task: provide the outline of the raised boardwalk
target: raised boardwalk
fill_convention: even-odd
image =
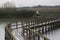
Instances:
[[[20,25],[17,21],[15,25],[12,25],[10,22],[10,27],[12,32],[16,39],[17,40],[40,40],[41,36],[43,39],[44,40],[49,40],[49,38],[43,36],[43,34],[47,32],[55,29],[59,27],[60,25],[60,19],[56,19],[58,20],[54,20],[50,21],[37,24],[33,23],[35,22],[31,23],[26,23],[28,24],[24,23],[26,24],[20,23]]]

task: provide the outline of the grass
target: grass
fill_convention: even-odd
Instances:
[[[13,10],[15,11],[10,11],[10,9],[7,13],[5,9],[5,11],[0,10],[0,19],[14,19],[19,18],[17,19],[24,18],[28,18],[32,17],[35,13],[36,10],[38,10],[40,14],[40,19],[39,17],[40,22],[43,22],[51,20],[58,19],[59,18],[60,20],[60,8],[29,8],[31,9],[27,8],[25,9],[27,10],[18,10],[17,8],[17,13],[15,9]]]
[[[28,18],[32,17],[35,13],[34,11],[30,10],[15,10],[11,9],[13,10],[8,9],[10,10],[6,9],[2,9],[4,10],[0,10],[0,19],[17,19],[18,18],[19,19],[24,18]]]

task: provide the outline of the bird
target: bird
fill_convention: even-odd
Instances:
[[[36,16],[40,16],[39,12],[37,10],[36,12]]]

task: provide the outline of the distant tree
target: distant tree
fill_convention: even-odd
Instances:
[[[7,2],[3,4],[2,9],[2,15],[7,18],[13,18],[14,14],[15,12],[16,14],[16,7],[14,3],[12,2]]]
[[[28,18],[32,17],[35,13],[34,11],[30,10],[23,9],[21,10],[16,10],[18,9],[14,6],[16,5],[9,2],[7,2],[3,4],[3,7],[1,11],[2,12],[1,15],[5,18],[13,18],[17,19],[20,18]]]
[[[15,8],[15,6],[14,2],[7,2],[3,4],[2,8]]]

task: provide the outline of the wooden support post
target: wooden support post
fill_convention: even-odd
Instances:
[[[44,33],[47,31],[45,30],[46,28],[44,25]]]
[[[29,29],[29,40],[31,40],[31,31]]]
[[[33,31],[33,40],[35,40],[35,33]],[[33,20],[33,26],[34,28],[32,29],[36,30],[36,27],[35,29],[34,24],[35,20]]]
[[[33,32],[31,30],[31,40],[33,40]]]
[[[45,27],[45,34],[47,31],[47,27]]]
[[[42,26],[42,35],[44,32],[44,28]]]
[[[11,28],[11,23],[10,23],[6,26],[8,27],[10,31],[12,31]]]
[[[50,31],[50,27],[48,27],[48,31]]]
[[[38,40],[40,40],[40,35],[38,35]],[[40,33],[40,30],[37,32]]]
[[[18,29],[18,21],[16,21],[16,29]]]
[[[27,31],[29,31],[28,36],[29,34],[29,40],[31,40],[31,39],[30,35],[31,37],[30,30]],[[30,22],[30,21],[29,20],[29,22]],[[29,23],[29,25],[30,25],[30,24]],[[30,29],[30,26],[29,27]]]
[[[46,40],[46,38],[43,39]]]
[[[24,29],[23,24],[23,20],[22,18],[21,22],[23,30],[23,36],[24,34]]]
[[[40,40],[40,35],[38,35],[38,40]]]
[[[51,24],[51,30],[53,30],[53,26]]]

